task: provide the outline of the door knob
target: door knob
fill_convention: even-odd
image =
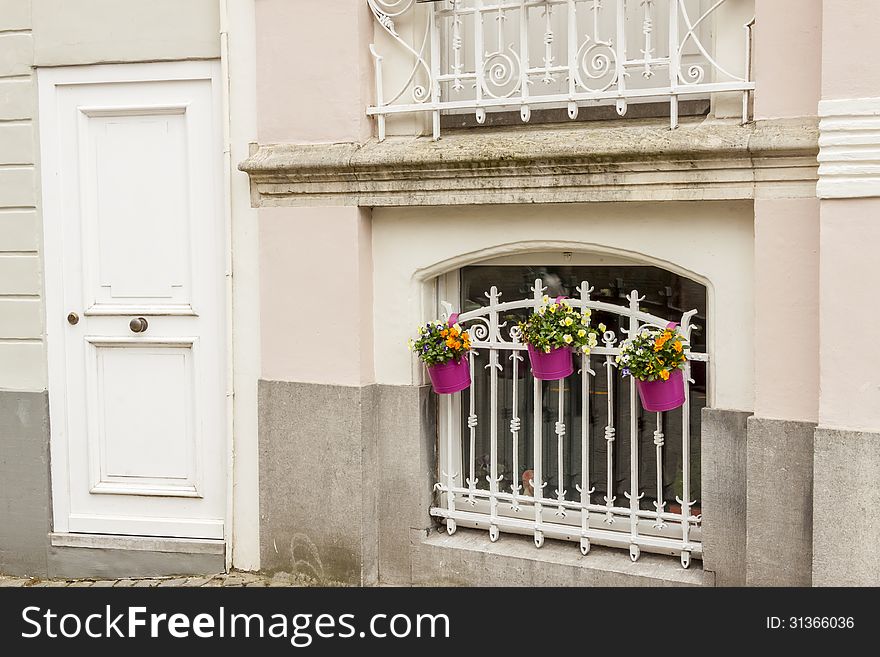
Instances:
[[[67,316],[67,320],[70,325],[76,325],[79,321],[79,315],[75,312],[70,312]]]
[[[146,319],[142,317],[138,317],[131,320],[129,324],[130,330],[135,333],[141,333],[147,330],[148,326],[148,323]]]

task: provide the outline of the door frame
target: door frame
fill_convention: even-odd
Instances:
[[[212,85],[214,132],[217,138],[217,160],[216,193],[218,197],[218,230],[223,230],[223,262],[231,263],[232,239],[229,218],[230,195],[227,182],[225,148],[228,112],[220,59],[213,60],[110,64],[37,68],[36,73],[39,107],[40,172],[43,239],[44,294],[50,428],[50,471],[53,533],[68,533],[69,493],[68,435],[67,426],[67,375],[65,341],[65,309],[63,296],[64,256],[62,241],[63,214],[60,202],[58,127],[56,120],[57,87],[62,86],[125,82],[208,80]],[[232,369],[233,339],[231,304],[231,268],[226,264],[222,318],[225,334],[222,368],[226,377],[224,462],[226,486],[224,502],[224,545],[227,567],[230,566],[233,512],[233,373]]]

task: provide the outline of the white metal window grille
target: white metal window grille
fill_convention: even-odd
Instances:
[[[497,541],[501,532],[532,535],[536,546],[542,547],[545,537],[578,542],[585,556],[593,543],[615,547],[628,547],[633,562],[643,551],[680,555],[682,566],[688,568],[691,557],[702,558],[701,529],[702,518],[692,499],[690,449],[691,362],[708,362],[708,354],[691,351],[685,368],[686,402],[680,411],[649,414],[641,409],[633,378],[622,378],[615,360],[623,337],[608,329],[590,355],[574,356],[581,374],[579,390],[566,390],[566,383],[534,381],[530,392],[520,377],[529,364],[517,327],[506,320],[516,310],[536,311],[547,288],[537,278],[531,298],[502,302],[496,285],[486,294],[488,305],[461,314],[457,321],[470,332],[475,352],[487,354],[488,390],[480,390],[475,372],[476,353],[469,354],[472,384],[465,392],[441,396],[440,452],[441,460],[435,490],[440,494],[431,514],[444,520],[450,536],[460,526],[488,529],[491,541]],[[666,327],[671,320],[679,323],[684,336],[690,338],[695,309],[674,318],[662,318],[639,308],[644,298],[635,290],[626,296],[629,305],[618,305],[591,299],[592,289],[585,280],[579,285],[577,297],[568,300],[575,307],[618,316],[622,333],[630,336],[645,326]],[[676,495],[679,511],[667,510],[664,493],[664,417],[680,412],[681,470],[681,495]],[[618,424],[614,395],[619,385],[628,387],[629,470],[624,500],[615,496],[617,470],[614,466]],[[652,421],[656,491],[653,509],[641,509],[640,472],[645,466],[639,455],[638,422],[642,414]],[[604,495],[594,500],[597,482],[591,481],[591,436],[598,433],[605,442]],[[544,397],[546,384],[557,384],[554,435],[545,435]],[[601,386],[607,397],[607,406],[598,413],[605,426],[593,427],[590,423],[591,386]],[[512,438],[512,478],[500,472],[499,435],[506,430]],[[475,455],[477,427],[487,421],[490,449],[484,464]],[[520,444],[530,433],[533,446],[530,475],[519,476],[524,463],[519,463]],[[512,414],[506,427],[501,425],[499,410],[502,385],[510,385]],[[531,428],[522,423],[519,400],[529,394],[533,396],[533,419]],[[579,427],[566,427],[566,405],[578,403],[581,409]],[[566,441],[579,441],[579,464],[565,461]],[[544,463],[544,441],[556,441],[556,463]],[[580,481],[574,485],[577,495],[565,491],[566,472],[580,471]],[[488,395],[488,419],[477,414],[476,398]],[[501,378],[503,358],[512,362],[512,378]],[[464,432],[459,420],[465,406],[469,409]],[[555,490],[547,487],[552,474],[557,482]],[[442,303],[447,313],[452,313],[452,304]],[[598,357],[601,367],[591,368]]]
[[[519,110],[522,121],[528,123],[533,107],[566,107],[570,118],[576,118],[580,107],[588,103],[615,102],[618,115],[625,115],[629,101],[669,100],[671,128],[677,127],[679,97],[738,91],[742,96],[742,122],[748,120],[749,94],[756,87],[750,78],[751,22],[733,25],[720,15],[727,0],[439,0],[427,3],[414,0],[366,0],[381,31],[391,40],[393,50],[380,43],[370,45],[375,67],[376,104],[368,108],[368,114],[377,117],[379,140],[386,138],[386,116],[425,111],[432,117],[434,139],[439,138],[441,112],[474,111],[476,122],[483,124],[488,110]],[[715,28],[740,30],[741,46],[731,55],[715,46]]]

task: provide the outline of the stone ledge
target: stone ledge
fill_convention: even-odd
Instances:
[[[538,550],[530,538],[504,533],[496,543],[492,543],[485,532],[460,528],[452,537],[443,532],[433,532],[418,544],[412,546],[413,566],[413,583],[420,585],[481,586],[714,586],[714,574],[702,570],[697,560],[687,571],[681,567],[677,558],[645,553],[634,564],[626,551],[594,546],[587,556],[581,555],[576,543],[549,540]]]
[[[95,534],[53,533],[49,533],[50,545],[57,547],[67,547],[97,549],[110,549],[136,551],[225,555],[225,544],[224,540],[193,539]]]
[[[814,196],[817,177],[818,130],[816,118],[753,122],[744,126],[737,123],[704,120],[685,122],[675,131],[659,120],[598,122],[590,125],[527,126],[507,129],[450,131],[437,143],[428,138],[392,137],[383,142],[324,144],[278,144],[255,146],[251,156],[238,166],[251,177],[252,199],[254,206],[323,205],[390,206],[611,201],[752,199],[757,197]]]

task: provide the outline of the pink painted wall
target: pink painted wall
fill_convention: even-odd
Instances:
[[[373,362],[371,224],[368,212],[354,207],[338,208],[265,208],[260,210],[260,247],[262,379],[343,385],[361,385],[373,382]]]
[[[877,301],[877,246],[880,242],[880,198],[822,199],[820,236],[821,252],[820,302],[821,306],[820,339],[820,390],[819,424],[833,428],[880,431],[880,346],[877,341],[880,324],[880,305]],[[876,59],[880,27],[880,4],[875,0],[825,0],[823,19],[823,43],[822,98],[826,100],[848,98],[880,97],[880,71]]]
[[[818,416],[819,364],[815,356],[819,349],[819,300],[817,296],[819,281],[819,201],[815,198],[756,200],[755,205],[755,393],[755,412],[757,416],[793,420],[816,421]]]
[[[821,385],[820,424],[835,428],[880,431],[880,312],[876,286],[879,280],[877,246],[880,242],[880,199],[822,200],[821,223]]]
[[[822,0],[755,0],[755,23],[753,59],[756,84],[754,114],[757,119],[816,115],[820,90],[821,64]]]
[[[312,143],[359,141],[370,135],[372,127],[364,111],[371,101],[372,66],[368,46],[372,39],[372,19],[364,0],[256,0],[257,56],[257,97],[259,109],[258,140],[263,144],[283,142]]]
[[[373,383],[371,222],[369,210],[352,207],[316,208],[265,208],[260,210],[261,346],[263,379],[346,385]],[[371,99],[372,67],[368,47],[372,39],[373,19],[364,0],[256,0],[258,141],[262,143],[328,143],[362,141],[371,135],[372,124],[364,112]],[[327,309],[334,300],[339,308],[328,313]]]
[[[823,60],[822,99],[880,97],[880,67],[877,63],[878,45],[880,38],[880,4],[875,0],[825,0],[823,19]]]
[[[819,277],[819,202],[815,197],[805,198],[760,199],[755,201],[755,414],[761,417],[809,421],[815,421],[818,415],[818,364],[815,357],[819,344],[818,320],[819,308],[817,292]],[[821,58],[822,0],[755,0],[756,21],[754,36],[755,116],[756,120],[817,115],[821,83]]]

